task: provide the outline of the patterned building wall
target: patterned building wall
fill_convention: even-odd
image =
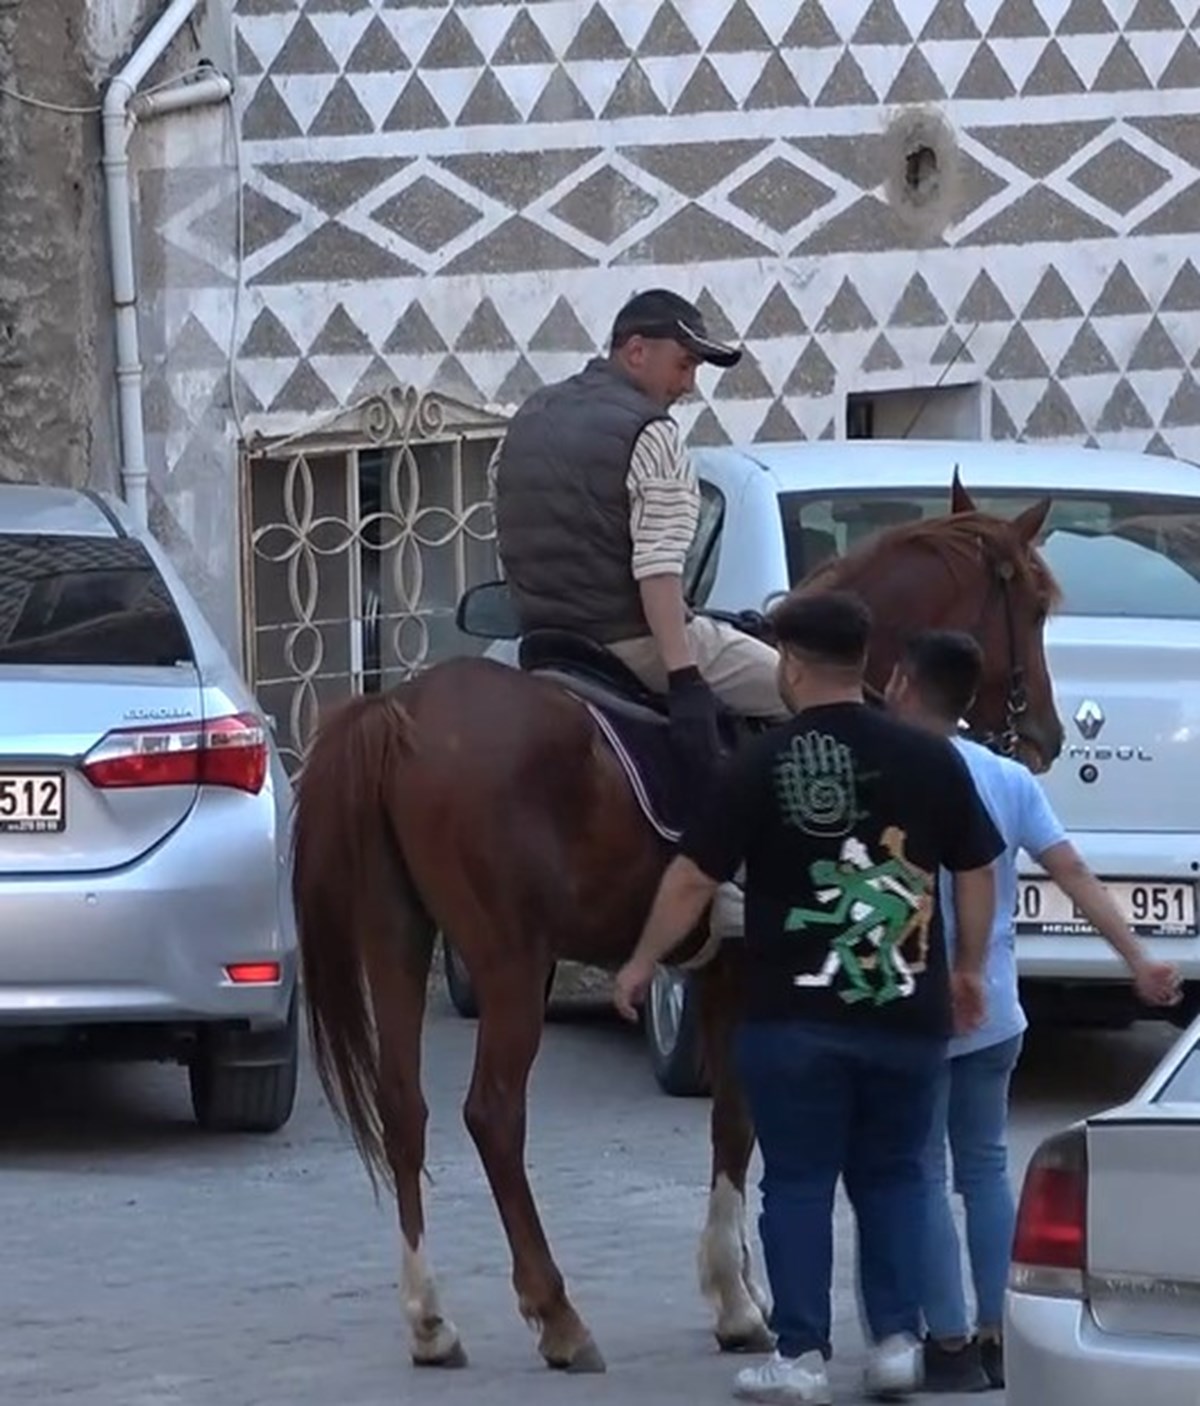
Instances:
[[[1200,57],[1193,0],[542,0],[236,0],[241,120],[248,179],[240,372],[249,424],[288,429],[396,379],[505,405],[570,370],[602,342],[616,306],[634,288],[665,282],[699,297],[716,329],[745,339],[751,353],[732,373],[705,373],[701,397],[680,413],[694,442],[843,434],[846,392],[932,384],[953,360],[953,379],[985,382],[985,434],[1120,444],[1200,458],[1200,274],[1191,259],[1200,222]],[[922,144],[934,151],[936,170],[904,158]]]

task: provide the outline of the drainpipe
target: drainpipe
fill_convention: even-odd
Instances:
[[[127,145],[138,119],[224,101],[232,97],[233,83],[226,76],[216,73],[135,99],[137,88],[200,4],[200,0],[172,0],[119,73],[109,83],[102,104],[103,158],[115,327],[122,493],[138,526],[148,527],[147,471],[142,401],[142,366],[140,358],[133,226]]]

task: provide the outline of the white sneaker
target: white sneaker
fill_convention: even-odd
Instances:
[[[904,1398],[919,1390],[923,1381],[923,1355],[920,1343],[911,1334],[896,1334],[885,1339],[870,1350],[864,1376],[867,1395],[878,1400],[895,1400]]]
[[[757,1367],[748,1367],[739,1372],[735,1380],[734,1396],[742,1400],[769,1403],[803,1403],[807,1406],[831,1406],[832,1396],[824,1359],[820,1352],[813,1351],[795,1359],[784,1358],[778,1351]]]

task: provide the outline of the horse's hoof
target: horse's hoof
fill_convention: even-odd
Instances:
[[[414,1366],[421,1368],[451,1370],[464,1368],[469,1365],[469,1360],[461,1341],[456,1341],[449,1350],[438,1356],[418,1356],[415,1352],[412,1358]]]
[[[774,1334],[764,1324],[743,1331],[715,1334],[721,1352],[741,1354],[767,1354],[773,1352],[776,1342]]]
[[[575,1352],[566,1369],[569,1374],[603,1374],[607,1371],[605,1361],[593,1340],[589,1339]]]

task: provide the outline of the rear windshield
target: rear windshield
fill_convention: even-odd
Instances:
[[[1038,546],[1064,592],[1063,613],[1086,616],[1200,619],[1200,500],[1134,493],[1063,493],[1056,494]],[[787,493],[780,496],[790,579],[796,581],[828,557],[843,555],[860,541],[893,524],[942,516],[948,512],[949,492],[880,492]],[[971,492],[980,511],[1010,519],[1044,495],[1004,491]]]
[[[0,665],[168,666],[193,660],[189,637],[166,585],[145,548],[137,540],[0,534]]]

